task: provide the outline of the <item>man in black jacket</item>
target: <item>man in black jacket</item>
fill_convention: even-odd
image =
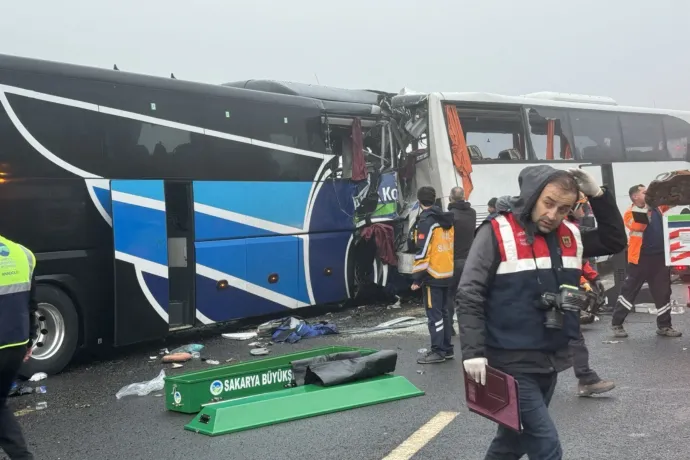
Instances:
[[[627,239],[621,215],[611,192],[597,184],[593,177],[581,169],[558,170],[546,165],[526,167],[519,175],[520,196],[513,200],[510,212],[503,212],[487,221],[479,228],[467,259],[456,297],[464,370],[475,380],[484,385],[488,365],[514,376],[520,385],[520,411],[524,429],[521,435],[500,426],[485,459],[516,460],[527,454],[530,459],[559,460],[563,455],[556,428],[547,410],[556,385],[557,373],[570,368],[569,342],[579,336],[579,312],[558,309],[543,294],[556,294],[578,284],[583,257],[617,254],[625,248]],[[597,229],[581,230],[564,219],[577,201],[579,190],[588,197],[598,223]]]
[[[454,239],[454,272],[448,304],[451,327],[451,334],[456,336],[456,332],[452,325],[454,320],[455,306],[454,298],[460,279],[464,265],[474,238],[474,234],[476,229],[476,211],[472,208],[470,203],[465,200],[465,193],[462,187],[457,186],[450,189],[450,201],[448,209],[453,215]]]

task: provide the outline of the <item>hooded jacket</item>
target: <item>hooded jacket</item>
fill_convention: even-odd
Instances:
[[[457,310],[463,359],[486,357],[491,366],[508,371],[540,373],[559,372],[571,366],[568,347],[553,351],[492,349],[486,346],[486,310],[487,300],[501,260],[497,240],[489,219],[479,227],[469,254],[455,299]],[[583,257],[594,257],[616,254],[624,250],[627,242],[623,220],[612,193],[603,186],[603,195],[589,200],[599,227],[581,230]],[[557,170],[547,165],[529,166],[522,170],[519,177],[520,195],[508,200],[514,216],[524,230],[527,240],[533,239],[537,229],[531,218],[531,212],[545,186],[552,180]]]
[[[412,276],[416,284],[424,284],[443,287],[451,285],[454,268],[454,240],[453,213],[443,212],[439,207],[433,206],[421,212],[415,232],[416,252]]]
[[[448,206],[448,210],[453,214],[454,240],[454,260],[463,260],[467,258],[471,246],[474,239],[474,235],[476,228],[476,211],[472,208],[470,203],[466,201],[460,201],[456,202],[451,202]]]

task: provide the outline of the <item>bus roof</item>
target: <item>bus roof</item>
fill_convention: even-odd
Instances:
[[[62,77],[98,81],[116,84],[136,86],[222,97],[234,97],[244,100],[253,100],[258,102],[307,107],[324,111],[324,104],[318,99],[307,97],[269,92],[254,91],[235,87],[189,81],[173,78],[167,78],[117,70],[71,64],[52,61],[0,54],[0,70],[46,74]]]
[[[394,96],[392,102],[393,107],[416,105],[433,95],[442,100],[452,102],[483,103],[490,103],[502,105],[518,105],[525,106],[563,108],[635,113],[664,114],[681,116],[686,119],[690,118],[690,111],[617,105],[614,99],[596,96],[570,95],[566,93],[553,93],[549,92],[535,93],[522,96],[509,96],[492,93],[478,92],[435,92],[423,94],[409,94]],[[575,102],[578,98],[581,102]]]

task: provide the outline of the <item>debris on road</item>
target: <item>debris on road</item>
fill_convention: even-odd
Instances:
[[[416,372],[421,375],[425,373],[425,371],[423,370],[417,370]]]
[[[35,410],[39,411],[42,410],[47,409],[48,405],[47,402],[40,402],[35,406]]]
[[[226,333],[222,334],[222,337],[227,339],[243,341],[245,340],[249,340],[258,336],[257,332],[240,332],[238,333]]]
[[[17,411],[13,412],[16,417],[19,417],[35,411],[35,409],[34,408],[26,407],[28,408],[21,409]]]
[[[266,336],[270,335],[273,342],[280,343],[295,343],[299,341],[303,338],[309,338],[326,335],[338,334],[338,329],[335,323],[328,321],[321,321],[317,323],[311,324],[297,317],[292,316],[266,322],[260,325],[257,330],[259,336]]]
[[[617,340],[612,340],[614,341],[609,340],[601,342],[604,344],[612,344],[623,343],[623,341]]]
[[[429,351],[425,348],[421,348],[416,351],[420,354],[428,353],[426,352]]]
[[[227,358],[229,359],[225,360],[226,363],[230,363],[230,362],[234,361],[234,358]]]
[[[48,377],[46,373],[42,372],[38,372],[40,373],[35,373],[29,380],[29,381],[34,382],[38,382],[38,381],[46,379]]]
[[[267,355],[269,354],[269,350],[266,348],[252,348],[254,349],[250,350],[250,353],[255,356],[260,356]]]
[[[220,364],[220,362],[216,360],[211,360],[207,359],[205,362],[208,364],[212,365],[216,365]]]
[[[162,361],[164,363],[176,363],[185,362],[191,360],[193,356],[191,353],[181,352],[183,353],[172,353],[168,355],[163,356]]]
[[[170,352],[170,354],[183,353],[188,353],[192,354],[196,352],[197,353],[201,352],[204,348],[204,345],[198,344],[187,344],[189,345],[182,346],[175,349]]]
[[[8,395],[10,397],[21,396],[34,393],[43,394],[47,393],[46,387],[42,386],[34,388],[28,385],[21,385],[15,382],[12,386]]]
[[[182,364],[178,363],[173,363],[172,366],[173,369],[182,368],[183,366]]]
[[[160,391],[164,389],[165,370],[162,370],[157,377],[151,380],[137,383],[133,383],[123,387],[116,394],[116,398],[120,399],[125,396],[133,395],[144,396],[156,391]]]

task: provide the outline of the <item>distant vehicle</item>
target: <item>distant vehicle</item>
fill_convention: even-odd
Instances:
[[[27,246],[36,253],[39,333],[31,359],[21,372],[60,372],[78,349],[125,345],[164,337],[172,331],[237,319],[291,311],[304,306],[341,302],[356,295],[365,284],[386,285],[396,271],[377,260],[375,240],[361,238],[358,230],[375,222],[395,223],[398,216],[397,150],[391,149],[389,118],[378,103],[387,95],[372,91],[352,91],[277,82],[252,81],[223,85],[212,85],[0,55],[0,212],[5,216],[0,233]],[[352,181],[354,160],[363,166]],[[353,138],[361,139],[361,145],[353,147]]]

